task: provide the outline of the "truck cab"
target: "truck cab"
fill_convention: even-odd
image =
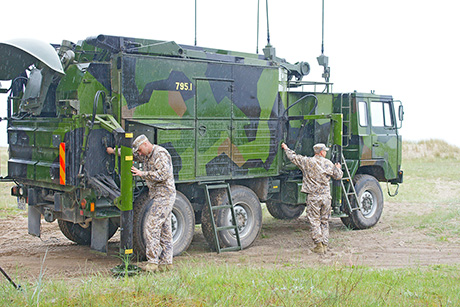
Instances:
[[[360,167],[369,167],[368,172],[373,174],[378,180],[383,182],[387,181],[397,183],[402,183],[401,158],[401,136],[399,130],[401,121],[399,116],[400,112],[396,113],[395,102],[391,96],[381,96],[369,94],[357,94],[355,99],[357,108],[357,129],[358,133],[355,137],[360,141],[361,152]],[[398,112],[400,104],[398,102]]]

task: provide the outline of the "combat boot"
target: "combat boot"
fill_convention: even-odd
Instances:
[[[159,270],[160,272],[164,272],[169,271],[173,269],[173,264],[160,264],[159,266]]]
[[[325,250],[323,245],[320,241],[320,243],[317,243],[315,247],[311,250],[315,253],[320,254],[324,254],[325,252]]]
[[[159,269],[159,268],[158,264],[152,263],[147,263],[147,264],[144,269],[145,269],[146,272],[151,273],[156,273]]]

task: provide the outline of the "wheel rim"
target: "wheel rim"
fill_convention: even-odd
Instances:
[[[374,196],[371,192],[367,191],[364,191],[360,198],[360,202],[362,207],[361,211],[364,217],[368,218],[372,216],[375,213],[376,209],[376,201]]]
[[[251,214],[249,214],[250,212],[250,208],[247,204],[243,203],[238,203],[240,204],[234,205],[235,218],[236,216],[238,230],[240,237],[243,237],[249,233],[250,233],[250,230],[253,223],[253,218]],[[233,223],[232,215],[230,210],[228,210],[227,218],[228,224],[228,225],[232,225]],[[236,237],[236,234],[234,230],[231,230],[230,233],[234,236]]]
[[[171,223],[172,231],[173,243],[180,237],[182,232],[183,232],[183,223],[180,223],[180,222],[175,213],[174,210],[171,213]]]

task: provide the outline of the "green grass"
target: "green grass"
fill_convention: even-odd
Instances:
[[[388,270],[359,267],[331,266],[315,268],[259,269],[247,266],[233,266],[191,261],[181,263],[174,271],[155,275],[142,274],[137,276],[119,279],[102,275],[98,275],[79,280],[24,283],[22,291],[12,290],[11,286],[4,281],[0,282],[0,305],[5,306],[171,306],[458,306],[460,302],[458,294],[460,287],[459,266],[434,266],[421,268]]]
[[[12,182],[0,182],[0,195],[3,195],[0,198],[0,219],[8,216],[22,214],[26,214],[24,211],[17,209],[17,199],[11,195],[11,188],[15,184]],[[7,148],[3,147],[0,147],[0,177],[7,177],[7,171],[8,153]]]
[[[400,187],[398,196],[392,199],[386,194],[387,188],[386,184],[382,184],[382,188],[385,194],[385,202],[412,203],[447,204],[460,204],[460,148],[448,144],[442,141],[430,140],[416,143],[410,142],[403,143],[403,157],[402,168],[404,171],[404,182]],[[394,191],[393,186],[390,190]]]
[[[382,183],[382,190],[384,191],[386,204],[396,203],[413,209],[402,216],[395,217],[393,223],[401,227],[413,227],[423,231],[428,235],[434,237],[439,241],[459,242],[460,228],[460,171],[460,148],[448,144],[442,141],[431,140],[418,142],[406,142],[403,146],[403,160],[404,180],[399,189],[399,194],[395,197],[389,197],[387,193],[387,185]],[[395,188],[391,187],[392,193]]]
[[[421,229],[425,231],[425,233],[436,238],[440,241],[453,241],[460,242],[460,203],[452,204],[448,206],[435,206],[433,211],[417,218],[413,222],[414,227],[417,229]]]

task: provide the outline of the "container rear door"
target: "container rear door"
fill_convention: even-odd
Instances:
[[[232,128],[231,124],[232,106],[232,82],[229,81],[201,79],[197,80],[196,93],[197,122],[196,129],[196,177],[227,177],[231,176],[233,167],[232,157],[231,134]]]

